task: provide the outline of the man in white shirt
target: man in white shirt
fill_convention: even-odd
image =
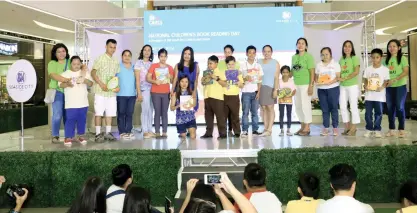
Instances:
[[[335,196],[317,207],[317,213],[374,213],[373,209],[370,205],[362,203],[354,198],[354,196],[356,185],[356,181],[357,175],[355,169],[351,166],[347,164],[337,164],[329,170],[331,186],[334,191]]]
[[[106,199],[107,213],[122,213],[123,209],[124,202],[125,196],[125,191],[127,188],[132,182],[133,181],[132,172],[131,168],[126,164],[123,164],[116,166],[112,171],[113,186],[112,184],[107,191]]]

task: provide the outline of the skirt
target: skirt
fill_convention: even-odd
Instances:
[[[277,103],[277,99],[275,99],[272,97],[273,93],[273,88],[269,86],[265,85],[262,85],[260,91],[259,100],[259,104],[262,106],[273,105]]]

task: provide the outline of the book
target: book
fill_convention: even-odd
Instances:
[[[368,79],[367,90],[371,91],[375,91],[378,90],[379,87],[381,87],[381,82],[379,77],[372,77]]]
[[[278,102],[281,104],[292,104],[292,97],[288,97],[291,96],[292,92],[291,88],[283,88],[279,90],[278,95]]]
[[[107,88],[110,90],[116,89],[119,85],[119,81],[118,77],[114,77],[110,79],[107,83]]]
[[[226,76],[226,78],[228,85],[237,85],[239,81],[238,77],[239,73],[239,71],[237,70],[226,70],[225,74]]]
[[[247,83],[252,84],[257,84],[261,82],[261,80],[259,74],[259,70],[257,69],[248,69],[245,77]]]
[[[318,78],[318,83],[321,84],[326,84],[331,81],[331,76],[328,74],[320,74]]]
[[[190,95],[181,95],[180,98],[180,110],[183,111],[189,111],[193,110],[193,106],[192,108],[193,102],[193,97]]]
[[[211,78],[211,74],[214,72],[211,70],[207,70],[203,71],[203,77],[202,84],[205,85],[210,85],[214,83],[213,79]]]
[[[169,72],[167,67],[163,68],[156,68],[155,71],[156,80],[160,80],[162,83],[163,84],[168,84],[170,83]]]

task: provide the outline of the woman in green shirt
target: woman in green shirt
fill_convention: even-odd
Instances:
[[[339,105],[343,122],[345,125],[345,129],[342,135],[348,135],[352,136],[356,135],[357,130],[355,125],[360,123],[360,118],[358,106],[359,91],[357,75],[358,77],[360,67],[360,63],[359,59],[356,55],[353,43],[349,39],[343,43],[342,56],[339,61],[340,66],[341,66],[340,89]],[[348,109],[348,102],[349,102],[352,121],[350,121],[350,117]]]
[[[64,44],[58,43],[52,48],[51,53],[51,60],[48,64],[48,73],[50,80],[49,89],[56,89],[56,92],[54,101],[52,104],[52,121],[51,125],[52,129],[52,143],[59,143],[59,133],[61,122],[63,119],[65,124],[64,96],[63,89],[58,86],[58,82],[68,82],[72,79],[63,77],[60,75],[65,71],[70,69],[68,49]]]
[[[305,38],[299,38],[296,43],[297,47],[296,54],[292,58],[292,68],[291,72],[293,73],[294,81],[296,88],[297,92],[295,96],[295,103],[296,113],[301,123],[301,128],[294,134],[302,136],[308,136],[310,133],[310,124],[312,121],[312,115],[311,98],[313,94],[314,83],[315,73],[315,62],[313,56],[307,52],[308,43]]]
[[[398,137],[405,137],[404,127],[405,129],[405,101],[407,94],[407,88],[406,86],[409,73],[409,68],[408,59],[402,54],[401,49],[400,41],[393,39],[388,42],[387,47],[387,56],[384,65],[388,67],[390,76],[390,80],[387,88],[386,89],[386,100],[388,112],[389,124],[389,132],[385,135],[388,137],[394,136],[396,116],[398,116],[399,125],[398,128]]]

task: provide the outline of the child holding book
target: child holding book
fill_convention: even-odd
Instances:
[[[67,78],[72,79],[66,83],[60,82],[58,83],[60,88],[64,88],[65,100],[65,109],[67,118],[65,124],[65,138],[64,145],[71,146],[75,135],[75,128],[77,128],[77,140],[83,145],[87,144],[87,141],[84,136],[86,128],[86,123],[88,107],[89,106],[88,99],[88,94],[87,87],[91,87],[93,84],[92,79],[90,75],[86,69],[81,70],[81,60],[79,56],[73,56],[70,60],[71,66],[71,70],[68,70],[62,73],[61,76]]]
[[[365,110],[366,130],[365,137],[369,137],[373,136],[378,138],[382,138],[381,129],[381,125],[383,109],[383,103],[386,102],[386,87],[390,79],[389,70],[387,67],[381,65],[382,58],[383,54],[382,50],[377,48],[371,51],[371,55],[373,63],[372,66],[366,68],[363,75],[365,92]]]
[[[224,89],[224,104],[225,118],[228,118],[230,115],[234,136],[239,138],[241,133],[239,117],[240,102],[239,97],[240,89],[243,88],[243,79],[242,75],[236,68],[236,59],[232,56],[228,56],[225,61],[227,65],[228,70],[225,71],[227,85]]]
[[[291,128],[292,118],[292,111],[293,97],[296,93],[296,89],[294,81],[291,77],[290,67],[285,65],[280,70],[282,78],[279,81],[279,91],[278,98],[279,108],[279,112],[280,130],[281,128],[280,136],[284,136],[284,121],[283,123],[285,110],[286,108],[287,122],[287,136],[291,136],[293,135],[290,129]]]
[[[196,106],[197,99],[191,87],[188,77],[185,75],[178,77],[179,80],[177,85],[176,92],[172,93],[170,109],[173,111],[176,110],[176,122],[177,130],[183,140],[184,138],[185,140],[187,131],[190,133],[190,138],[195,139],[196,137],[196,128],[195,111],[194,107]]]
[[[218,130],[219,134],[219,138],[226,138],[226,121],[224,111],[224,94],[223,87],[227,87],[226,78],[224,72],[219,71],[218,67],[219,60],[217,56],[213,55],[208,58],[208,69],[203,72],[203,76],[201,80],[202,84],[204,87],[204,103],[205,113],[204,115],[207,127],[206,128],[206,133],[200,138],[212,138],[212,136],[214,125],[214,116],[216,116]]]

